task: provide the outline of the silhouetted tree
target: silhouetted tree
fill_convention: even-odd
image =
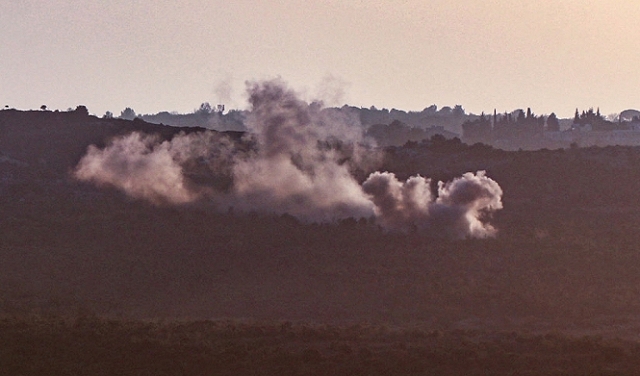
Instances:
[[[492,130],[491,121],[482,113],[478,119],[471,121],[467,121],[462,124],[463,136],[464,141],[469,144],[480,143],[490,144],[492,137]]]
[[[89,114],[87,107],[83,105],[78,105],[74,111],[75,114],[81,116],[88,116]]]
[[[455,105],[455,106],[452,111],[452,115],[455,116],[463,116],[465,115],[465,111],[461,105]]]
[[[425,108],[422,112],[429,115],[435,114],[437,111],[438,110],[437,105],[434,104],[430,106]]]
[[[132,120],[135,118],[136,118],[136,114],[134,110],[132,108],[128,107],[127,107],[121,112],[120,117],[121,119]]]
[[[600,131],[611,131],[617,129],[625,129],[622,123],[616,124],[612,122],[605,119],[600,113],[599,109],[595,112],[593,108],[590,108],[586,111],[583,110],[581,114],[576,118],[574,118],[574,124],[578,124],[582,126],[589,125],[591,126],[593,130]],[[579,113],[576,111],[576,115]]]
[[[560,124],[558,119],[555,113],[551,113],[547,119],[546,124],[547,122],[547,130],[552,132],[559,131],[560,129]]]
[[[447,106],[443,107],[438,111],[438,114],[448,116],[450,115],[452,111],[451,107]]]
[[[40,108],[43,112],[44,111],[47,109],[47,105],[41,105]]]
[[[195,113],[203,115],[207,115],[213,112],[212,106],[211,106],[209,102],[205,102],[200,105],[199,109],[195,111]]]
[[[537,123],[540,127],[540,129],[544,130],[544,126],[546,121],[545,117],[541,115],[541,116],[535,118],[537,122]]]

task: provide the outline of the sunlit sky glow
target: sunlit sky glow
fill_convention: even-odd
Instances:
[[[308,100],[323,98],[327,104],[419,110],[436,103],[439,107],[460,104],[469,112],[480,113],[530,107],[537,115],[553,112],[567,118],[578,108],[599,107],[604,115],[640,106],[640,49],[636,43],[640,32],[640,2],[625,0],[512,0],[298,1],[110,0],[0,0],[0,105],[32,110],[44,105],[62,110],[82,104],[99,116],[110,110],[116,114],[129,105],[139,113],[166,111],[190,112],[203,102],[224,103],[229,108],[245,108],[244,85],[247,80],[281,77]]]

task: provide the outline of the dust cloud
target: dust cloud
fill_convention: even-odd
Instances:
[[[402,182],[391,172],[373,172],[361,185],[356,178],[356,171],[373,170],[381,159],[372,140],[367,139],[357,117],[336,109],[324,108],[320,102],[306,103],[281,80],[247,83],[247,90],[250,112],[245,124],[248,130],[242,142],[252,147],[241,150],[233,141],[212,132],[178,134],[170,140],[161,141],[158,137],[135,132],[114,140],[103,149],[91,145],[73,173],[77,179],[118,188],[133,197],[145,199],[157,204],[182,204],[203,200],[214,202],[221,210],[231,208],[242,210],[292,215],[304,221],[329,222],[347,218],[372,218],[385,229],[403,231],[433,231],[453,237],[486,237],[496,235],[496,230],[488,221],[492,212],[502,208],[500,185],[482,172],[468,173],[447,183],[438,182],[437,187],[426,177],[414,176]],[[222,190],[211,184],[195,183],[186,172],[194,163],[227,175],[231,181],[230,188]]]

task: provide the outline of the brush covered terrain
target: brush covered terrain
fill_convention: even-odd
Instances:
[[[116,119],[99,119],[81,114],[0,110],[0,364],[8,364],[4,374],[473,374],[634,374],[639,369],[640,297],[640,147],[614,147],[508,152],[441,138],[384,149],[383,168],[403,179],[416,174],[445,182],[468,171],[483,170],[502,187],[504,208],[490,220],[499,231],[496,238],[451,240],[426,232],[393,233],[384,231],[370,219],[349,219],[330,224],[305,223],[287,215],[218,210],[206,203],[158,206],[131,198],[118,191],[75,181],[71,172],[90,144],[104,146],[110,138],[137,130],[170,139],[180,132],[197,132],[203,129],[169,127]],[[241,143],[239,133],[224,136]]]

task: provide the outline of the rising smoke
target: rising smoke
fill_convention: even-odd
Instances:
[[[160,141],[158,136],[134,132],[126,136],[115,139],[103,150],[91,145],[86,154],[77,165],[74,174],[77,179],[84,181],[90,181],[100,186],[107,185],[119,188],[132,197],[145,199],[157,204],[182,204],[192,202],[212,193],[211,187],[195,184],[184,176],[184,168],[187,163],[197,158],[203,160],[213,168],[222,169],[228,164],[223,163],[231,159],[230,142],[212,132],[193,134],[179,134],[170,141]]]
[[[502,189],[483,172],[468,173],[448,183],[438,182],[437,195],[432,194],[430,179],[415,175],[402,183],[391,172],[374,172],[361,185],[354,176],[355,171],[369,168],[379,161],[372,142],[366,138],[357,118],[341,111],[323,108],[321,103],[305,103],[280,80],[248,83],[247,88],[251,110],[246,123],[248,131],[245,142],[254,145],[249,151],[240,151],[231,141],[212,132],[176,136],[171,141],[160,141],[157,137],[136,133],[116,139],[103,149],[91,146],[76,168],[74,176],[80,180],[117,187],[133,197],[146,199],[156,203],[182,204],[204,199],[216,202],[221,209],[231,206],[244,211],[259,211],[280,214],[287,213],[303,220],[327,222],[349,217],[362,218],[376,217],[376,222],[388,229],[404,231],[412,229],[437,232],[455,237],[485,237],[495,235],[496,231],[487,221],[489,215],[502,207]],[[205,165],[212,171],[222,171],[230,177],[232,184],[228,189],[220,190],[210,184],[196,184],[185,172],[194,161]]]
[[[480,171],[475,174],[468,172],[448,183],[438,182],[438,196],[434,199],[430,187],[431,180],[420,176],[412,176],[404,182],[399,181],[393,173],[385,172],[374,172],[362,185],[364,192],[369,194],[375,205],[376,217],[386,228],[402,230],[412,226],[417,229],[427,230],[454,237],[487,237],[496,235],[496,229],[488,223],[484,222],[482,217],[502,208],[501,198],[502,190],[496,182],[486,176],[484,171]]]

